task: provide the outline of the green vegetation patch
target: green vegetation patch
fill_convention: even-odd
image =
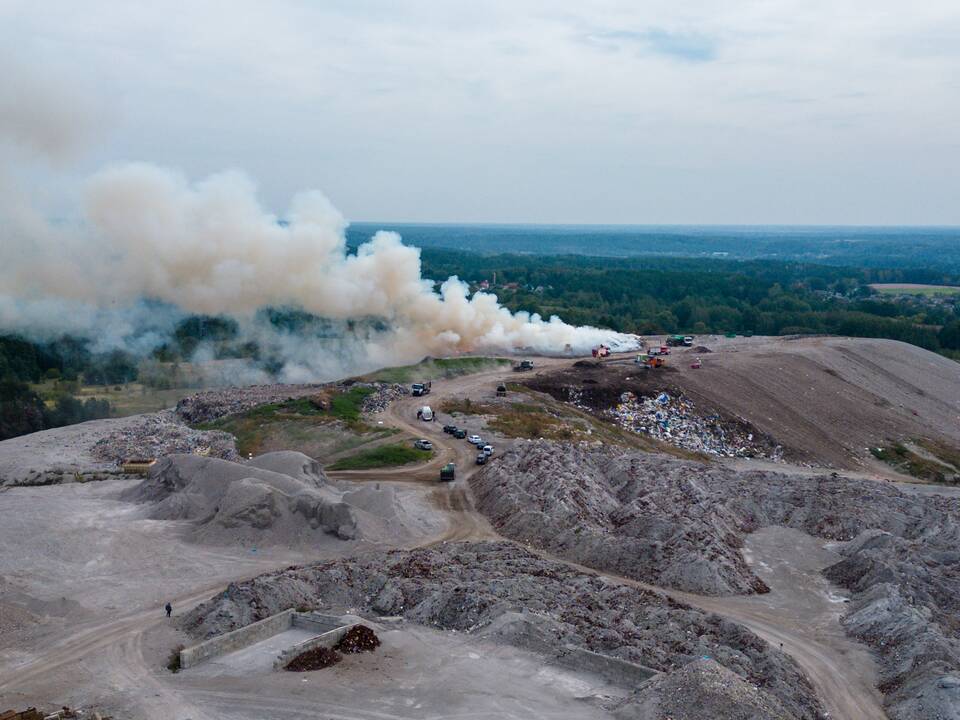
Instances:
[[[952,472],[949,467],[941,462],[922,456],[901,443],[894,443],[888,446],[871,448],[870,452],[876,458],[890,465],[898,471],[927,482],[943,484],[956,484],[960,479],[956,472]],[[928,443],[933,441],[919,441],[923,443]]]
[[[483,357],[429,358],[413,365],[381,369],[364,377],[371,381],[393,383],[406,383],[443,378],[448,378],[477,373],[511,365],[511,360],[505,358]]]
[[[342,459],[327,467],[330,470],[361,470],[405,465],[413,463],[425,462],[433,456],[433,452],[412,447],[408,445],[398,444],[384,445],[360,452],[350,457]]]
[[[908,284],[898,284],[900,283],[886,284],[881,283],[879,284],[872,284],[869,286],[881,294],[896,295],[950,296],[951,295],[960,294],[960,287],[956,286],[938,285]]]
[[[281,449],[297,450],[314,457],[331,452],[337,452],[362,443],[365,439],[357,436],[381,437],[394,433],[394,429],[376,428],[362,421],[361,409],[364,398],[375,390],[368,387],[353,387],[344,392],[313,398],[308,397],[261,405],[243,413],[196,425],[198,429],[224,431],[236,436],[238,452],[244,455],[249,453],[256,454]]]

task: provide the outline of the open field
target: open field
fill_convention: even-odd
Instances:
[[[80,400],[95,399],[108,400],[111,406],[111,417],[123,417],[148,412],[153,412],[174,407],[181,398],[196,392],[196,388],[183,387],[164,389],[153,388],[139,383],[128,383],[120,385],[80,385],[78,391],[71,394]],[[35,390],[49,403],[61,391],[58,381],[48,381],[30,386]]]
[[[345,458],[337,461],[329,466],[329,470],[362,470],[376,468],[399,466],[428,461],[433,455],[432,451],[415,448],[407,444],[391,444],[360,451]]]
[[[388,436],[393,430],[368,424],[362,418],[361,409],[364,399],[373,392],[367,387],[355,387],[343,392],[332,391],[324,394],[319,405],[310,398],[300,398],[262,405],[245,412],[198,424],[199,429],[225,431],[237,437],[237,450],[242,455],[296,449],[312,457],[323,457],[344,452]]]
[[[381,369],[365,376],[363,378],[370,381],[396,383],[406,383],[443,378],[450,378],[506,367],[513,363],[510,359],[502,358],[465,356],[454,358],[428,358],[414,365]]]
[[[932,296],[946,296],[960,294],[960,287],[956,286],[951,286],[907,283],[874,283],[869,286],[879,292],[885,294],[912,294]]]

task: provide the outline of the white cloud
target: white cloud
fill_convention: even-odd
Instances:
[[[200,176],[229,167],[243,167],[259,180],[265,199],[276,208],[299,186],[320,186],[350,218],[570,222],[753,222],[960,223],[952,178],[960,157],[959,55],[948,40],[960,25],[960,5],[939,0],[909,6],[890,0],[715,2],[451,2],[215,2],[137,4],[90,2],[0,3],[0,44],[79,71],[120,114],[111,130],[85,161],[87,171],[105,162],[148,159]]]

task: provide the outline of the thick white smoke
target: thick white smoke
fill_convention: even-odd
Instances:
[[[415,360],[423,356],[471,352],[586,353],[600,341],[626,348],[634,345],[632,336],[507,311],[491,294],[470,294],[467,285],[456,278],[446,279],[437,293],[432,282],[421,277],[420,250],[404,245],[397,233],[379,232],[350,255],[345,246],[346,221],[320,191],[297,194],[282,220],[260,206],[253,182],[240,172],[226,172],[193,184],[176,171],[139,163],[108,168],[85,180],[75,194],[81,199],[68,220],[50,223],[13,179],[0,177],[0,227],[4,233],[0,258],[0,328],[41,332],[84,331],[119,344],[145,309],[172,306],[185,312],[236,317],[247,334],[266,333],[252,321],[257,310],[266,306],[296,307],[332,320],[378,318],[387,329],[351,340],[349,348],[338,354],[326,343],[319,347],[289,336],[267,338],[288,361],[287,376],[328,376],[346,371]],[[0,142],[45,154],[60,154],[73,140],[57,102],[21,82],[7,89],[0,79],[0,99],[7,90],[26,102],[15,107],[0,104]],[[140,344],[148,344],[150,335],[137,334]]]

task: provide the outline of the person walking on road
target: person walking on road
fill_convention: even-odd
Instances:
[[[171,617],[172,610],[172,606],[168,601],[165,606],[166,615],[167,619]]]

